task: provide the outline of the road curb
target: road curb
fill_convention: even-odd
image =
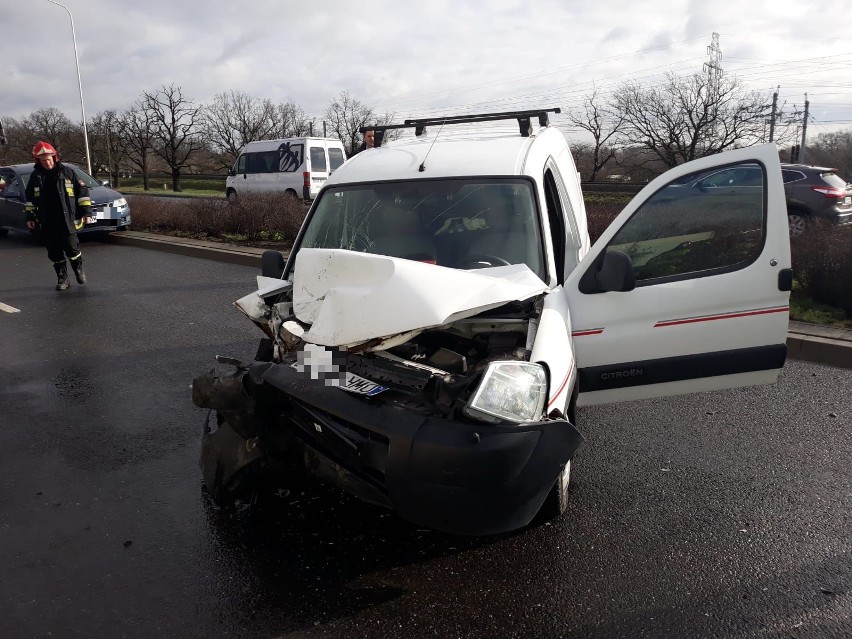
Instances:
[[[261,264],[261,257],[265,249],[226,244],[219,245],[209,242],[164,236],[153,234],[128,231],[111,233],[108,237],[108,241],[114,244],[138,247],[205,259],[209,259],[229,263],[260,268]]]
[[[115,244],[138,247],[162,251],[194,257],[259,268],[261,267],[261,256],[267,249],[240,246],[233,244],[221,244],[207,241],[173,237],[134,231],[110,233],[108,241]],[[789,358],[824,364],[831,366],[852,369],[852,330],[841,329],[813,324],[791,321],[786,341]]]

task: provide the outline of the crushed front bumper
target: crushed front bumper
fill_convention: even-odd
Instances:
[[[480,535],[502,533],[528,525],[538,511],[565,463],[570,460],[584,437],[565,419],[550,419],[534,423],[497,425],[460,422],[421,414],[383,399],[359,397],[310,379],[286,365],[254,363],[247,374],[255,381],[276,389],[273,413],[277,415],[275,426],[260,436],[260,446],[269,452],[298,447],[304,454],[306,472],[334,482],[361,498],[393,508],[401,517],[418,525],[456,534]],[[207,468],[204,476],[214,476],[217,472]]]

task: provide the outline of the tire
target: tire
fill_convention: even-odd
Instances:
[[[809,217],[801,211],[796,210],[788,212],[788,226],[791,239],[803,236],[806,232],[808,225]]]
[[[291,189],[287,189],[284,194],[285,199],[293,201],[298,199],[298,195],[295,191]]]
[[[237,198],[237,194],[235,190],[233,189],[228,189],[226,192],[226,200],[230,202],[234,202]]]
[[[571,467],[571,461],[569,460],[562,469],[559,474],[553,487],[552,487],[540,509],[539,516],[542,521],[547,521],[555,519],[561,516],[567,509],[569,501],[569,490]]]
[[[571,470],[571,459],[563,467],[540,509],[537,518],[541,521],[548,521],[558,518],[567,510],[569,501],[569,490]],[[569,421],[576,426],[576,403],[578,395],[578,386],[575,385],[566,415]]]
[[[226,421],[218,413],[215,418],[219,425],[213,431],[205,425],[201,448],[201,466],[205,489],[219,507],[228,508],[238,501],[253,500],[258,469],[263,463],[263,456],[256,448],[249,451],[244,438]]]

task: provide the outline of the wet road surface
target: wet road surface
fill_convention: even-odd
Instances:
[[[203,493],[196,459],[205,412],[190,403],[191,378],[211,368],[215,354],[251,359],[260,333],[230,303],[252,289],[255,269],[94,242],[82,244],[91,284],[58,294],[45,252],[19,235],[0,239],[0,302],[21,312],[0,312],[0,605],[0,637],[847,637],[852,635],[852,540],[852,457],[850,443],[852,372],[790,361],[777,385],[580,410],[579,423],[587,439],[574,460],[570,511],[560,521],[489,539],[457,538],[419,529],[330,489],[298,484],[262,499],[256,508],[228,514],[212,506]]]

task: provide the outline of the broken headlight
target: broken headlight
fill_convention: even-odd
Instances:
[[[545,370],[541,365],[528,362],[505,361],[490,363],[484,374],[476,391],[465,408],[465,413],[471,417],[487,421],[507,420],[514,422],[528,422],[541,420],[547,396],[547,383]]]

